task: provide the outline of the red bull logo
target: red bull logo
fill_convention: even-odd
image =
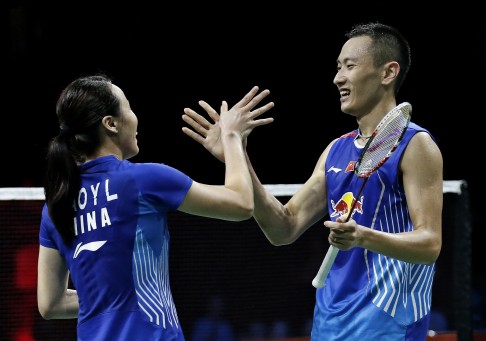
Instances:
[[[356,201],[352,192],[346,192],[336,203],[331,198],[331,203],[333,211],[330,215],[330,217],[342,216],[346,216],[350,213],[352,218],[356,212],[363,214],[362,204],[363,206],[363,196],[361,196],[361,200]],[[353,212],[350,211],[354,204]]]

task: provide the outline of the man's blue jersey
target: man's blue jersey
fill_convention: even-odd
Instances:
[[[329,273],[324,287],[317,290],[312,337],[312,341],[331,340],[369,340],[378,341],[401,340],[405,341],[418,340],[425,340],[430,315],[433,279],[435,272],[435,265],[412,264],[379,254],[363,248],[356,247],[346,251],[339,251]],[[330,220],[334,221],[341,216],[347,215],[353,202],[357,201],[352,217],[358,224],[387,233],[398,233],[410,231],[414,229],[408,209],[399,164],[407,145],[416,133],[426,130],[411,122],[402,141],[386,162],[374,173],[370,176],[364,189],[360,196],[356,197],[365,179],[357,177],[354,172],[356,163],[363,149],[356,141],[357,130],[340,137],[329,151],[325,166]]]

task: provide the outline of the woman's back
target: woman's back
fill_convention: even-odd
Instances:
[[[123,340],[136,339],[130,332],[136,332],[136,337],[146,339],[182,340],[182,334],[169,284],[168,252],[170,239],[167,223],[167,213],[177,208],[191,186],[192,180],[177,170],[161,164],[135,164],[128,161],[121,161],[113,156],[104,156],[81,165],[81,187],[75,207],[75,241],[65,245],[49,217],[45,206],[41,228],[41,245],[58,249],[63,254],[79,297],[78,339],[90,339],[95,334],[104,339],[118,339]]]

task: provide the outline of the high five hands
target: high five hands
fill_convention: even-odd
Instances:
[[[200,144],[220,161],[224,162],[224,157],[223,146],[221,140],[221,124],[231,124],[235,125],[240,133],[245,144],[248,136],[255,127],[271,123],[275,120],[271,117],[267,118],[255,119],[274,107],[274,103],[270,102],[260,107],[256,107],[262,100],[271,93],[268,89],[261,91],[258,95],[259,87],[255,86],[237,103],[228,111],[228,103],[223,100],[220,109],[220,114],[215,110],[206,102],[202,100],[197,103],[207,112],[212,122],[208,121],[206,118],[189,108],[185,108],[182,118],[191,128],[183,126],[182,130],[185,134]],[[220,122],[223,117],[225,122]]]

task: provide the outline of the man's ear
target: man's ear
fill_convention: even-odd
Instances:
[[[384,84],[390,84],[394,81],[395,81],[400,71],[400,66],[398,62],[393,61],[388,63],[387,62],[384,66],[383,73],[383,80]]]
[[[107,115],[109,116],[104,116],[102,119],[102,124],[104,128],[113,133],[117,133],[118,132],[116,119],[112,116]]]

